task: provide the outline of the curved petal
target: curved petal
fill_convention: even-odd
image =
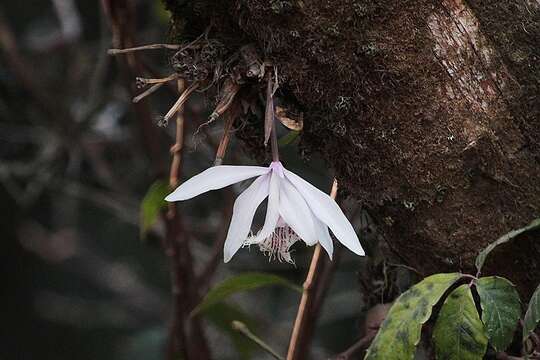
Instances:
[[[279,216],[280,196],[280,184],[282,180],[277,173],[273,170],[270,176],[269,192],[267,210],[264,224],[262,229],[257,235],[257,239],[264,239],[273,233],[278,221]]]
[[[334,246],[333,241],[329,233],[328,227],[315,217],[314,216],[314,221],[316,229],[317,235],[318,236],[320,245],[324,248],[328,255],[331,261],[332,259]]]
[[[285,176],[294,186],[303,197],[317,218],[329,227],[339,241],[356,254],[361,255],[366,255],[361,246],[358,238],[352,226],[335,201],[329,196],[295,174],[285,169],[284,170]]]
[[[180,201],[189,199],[208,191],[219,189],[241,181],[268,173],[270,169],[266,167],[250,166],[237,166],[224,165],[220,166],[214,166],[191,178],[182,184],[164,199],[167,201]]]
[[[316,244],[318,240],[315,228],[313,214],[305,200],[292,184],[286,179],[281,181],[280,194],[280,200],[279,211],[282,218],[295,233],[309,246]]]
[[[264,199],[268,196],[269,190],[270,176],[267,174],[258,178],[243,192],[239,195],[234,204],[232,216],[224,246],[224,262],[228,262],[232,257],[240,248],[248,236],[255,213],[257,209]]]

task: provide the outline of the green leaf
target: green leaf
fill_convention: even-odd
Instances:
[[[540,321],[540,286],[538,286],[531,298],[524,318],[523,331],[523,341],[526,341],[530,335],[535,329]]]
[[[433,332],[433,338],[435,346],[437,359],[454,360],[482,360],[486,351],[488,342],[483,323],[480,319],[469,285],[465,284],[460,286],[451,293],[445,301],[438,315]]]
[[[199,313],[204,311],[213,305],[222,301],[231,295],[238,292],[256,289],[262,287],[273,285],[281,285],[302,293],[302,288],[278,276],[271,274],[251,272],[253,273],[245,273],[228,279],[217,285],[208,292],[200,304],[193,310],[192,315]]]
[[[155,2],[154,3],[153,10],[155,17],[161,24],[165,25],[169,23],[171,17],[171,13],[166,9],[163,2],[157,1]]]
[[[149,188],[142,201],[140,209],[140,236],[144,239],[147,233],[157,221],[161,210],[168,204],[164,199],[170,192],[170,189],[168,183],[162,180],[157,180]]]
[[[297,139],[300,133],[300,131],[291,130],[285,135],[279,139],[278,144],[278,145],[283,146],[289,145]]]
[[[476,282],[476,287],[481,300],[482,318],[490,342],[494,349],[498,351],[504,351],[509,346],[513,339],[513,335],[519,320],[521,312],[520,298],[513,284],[506,279],[499,277],[494,276],[481,278]]]
[[[451,286],[463,276],[458,273],[450,273],[448,274],[436,274],[426,278],[401,295],[394,303],[391,308],[379,331],[368,350],[365,359],[405,360],[414,358],[415,351],[420,339],[422,325],[429,319],[434,305],[438,302],[447,290]]]
[[[479,274],[484,264],[486,258],[493,249],[500,245],[508,242],[509,241],[526,232],[538,229],[540,229],[540,219],[536,219],[528,225],[524,227],[510,232],[504,235],[498,239],[494,242],[490,244],[484,249],[480,252],[475,261],[475,264]]]
[[[213,305],[206,309],[204,316],[206,318],[221,331],[229,336],[239,354],[241,359],[247,360],[252,358],[252,354],[257,348],[254,343],[232,328],[231,325],[232,321],[236,320],[245,323],[249,328],[254,329],[257,327],[256,322],[246,314],[240,310],[232,306],[222,302]]]

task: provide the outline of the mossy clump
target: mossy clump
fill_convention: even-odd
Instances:
[[[298,104],[304,114],[304,127],[300,142],[302,154],[320,153],[335,171],[341,189],[366,206],[380,221],[380,229],[390,247],[404,261],[425,273],[471,269],[477,252],[491,240],[539,216],[540,190],[538,160],[540,156],[538,101],[539,72],[538,49],[538,9],[515,8],[515,3],[474,0],[460,4],[466,11],[468,3],[479,20],[481,36],[487,36],[501,56],[495,56],[496,62],[483,68],[482,50],[458,26],[455,17],[461,16],[451,1],[358,0],[293,2],[283,11],[275,6],[285,2],[262,0],[184,1],[166,0],[170,4],[212,3],[208,10],[197,17],[188,11],[174,11],[173,23],[187,22],[186,29],[202,31],[212,23],[211,37],[220,40],[229,51],[254,42],[263,57],[279,69],[280,93]],[[256,116],[245,121],[241,136],[247,148],[261,145],[262,123]],[[503,87],[493,72],[512,75]],[[469,76],[471,67],[480,73],[478,78]],[[465,41],[452,43],[457,36]]]

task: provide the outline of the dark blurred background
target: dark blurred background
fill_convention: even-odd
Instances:
[[[157,127],[157,115],[165,113],[177,95],[169,88],[162,89],[137,108],[131,103],[136,75],[121,62],[106,53],[114,41],[109,17],[103,12],[99,1],[53,0],[9,1],[0,3],[0,258],[2,294],[0,301],[0,359],[162,359],[170,315],[169,268],[159,242],[164,230],[159,220],[144,237],[139,226],[141,201],[152,183],[165,176],[170,156],[168,150],[173,141],[174,127]],[[358,259],[344,251],[318,325],[313,353],[321,357],[338,352],[351,345],[361,332],[359,324],[363,302],[357,285]],[[272,287],[232,297],[229,305],[256,324],[254,331],[282,353],[286,348],[299,297],[288,289]],[[206,129],[203,134],[192,136],[211,111],[209,100],[198,94],[187,105],[186,151],[184,155],[184,179],[212,165],[223,126],[220,122]],[[223,230],[221,210],[232,202],[225,192],[214,192],[180,207],[197,240],[193,246],[194,258],[202,263],[209,258],[215,237]],[[299,245],[295,250],[296,266],[270,263],[255,250],[242,250],[227,266],[220,263],[213,283],[245,271],[266,271],[281,275],[298,284],[303,282],[312,250]],[[135,1],[131,3],[132,39],[135,45],[167,41],[169,16],[160,1]],[[239,341],[222,326],[218,312],[204,320],[211,347],[216,359],[266,358],[254,348]],[[284,146],[283,158],[288,166],[323,189],[330,190],[331,179],[322,162],[313,157],[306,162],[298,159],[296,145]],[[142,53],[139,58],[146,75],[165,76],[171,73],[165,50]],[[234,138],[225,163],[253,163]],[[360,231],[366,226],[366,216],[352,203],[353,221]]]

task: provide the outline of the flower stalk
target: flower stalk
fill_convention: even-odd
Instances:
[[[277,137],[276,126],[276,121],[274,105],[273,97],[277,89],[272,80],[272,73],[269,72],[268,75],[266,94],[266,100],[265,121],[264,126],[265,136],[264,141],[265,147],[270,139],[271,143],[271,147],[272,157],[273,162],[279,162],[279,153]],[[277,81],[277,73],[276,75],[276,83]]]
[[[275,118],[272,122],[271,139],[271,144],[272,158],[273,162],[279,162],[279,149],[277,136],[276,127],[276,123]]]

